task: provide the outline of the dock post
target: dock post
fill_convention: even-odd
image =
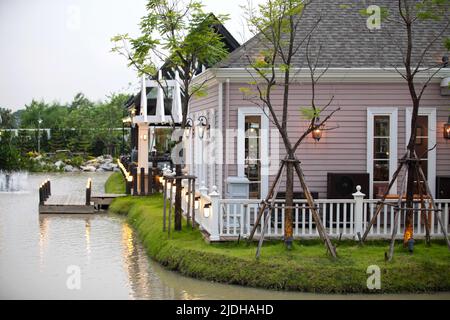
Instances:
[[[89,178],[87,183],[86,190],[86,205],[89,206],[91,205],[92,185],[92,180],[90,179]]]
[[[48,180],[48,195],[51,196],[51,180]]]
[[[145,196],[146,195],[145,188],[145,168],[141,168],[140,171],[140,194],[141,196]]]
[[[39,204],[42,205],[43,205],[45,201],[44,199],[43,186],[41,185],[39,189]]]

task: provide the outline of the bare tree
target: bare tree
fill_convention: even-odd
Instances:
[[[281,171],[286,170],[286,193],[284,235],[286,245],[289,249],[293,239],[294,173],[298,176],[313,215],[317,214],[314,202],[305,181],[296,152],[307,137],[317,130],[323,130],[325,125],[339,109],[328,111],[335,97],[330,98],[326,104],[321,106],[316,101],[316,87],[321,78],[328,71],[328,66],[319,67],[322,45],[314,39],[314,33],[321,22],[323,16],[317,16],[312,24],[303,24],[304,15],[312,1],[292,0],[269,0],[256,10],[249,5],[246,10],[251,30],[255,33],[259,43],[263,48],[257,55],[256,60],[251,47],[246,55],[249,65],[248,72],[254,78],[249,87],[241,89],[248,100],[261,107],[279,132],[286,151],[286,157],[280,169],[280,173],[269,192],[268,199],[276,196],[277,183],[281,175]],[[289,135],[288,126],[291,111],[289,106],[290,102],[291,89],[294,85],[298,85],[298,75],[305,72],[309,75],[311,94],[311,105],[301,110],[304,117],[309,121],[309,125],[299,137],[293,137]],[[335,252],[320,221],[316,221],[319,232],[334,257]],[[282,115],[277,114],[277,104],[273,96],[277,90],[282,90]],[[294,58],[301,55],[302,59],[301,65],[295,63]],[[255,234],[253,230],[251,237]]]

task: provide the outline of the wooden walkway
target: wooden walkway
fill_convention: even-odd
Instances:
[[[45,181],[41,186],[39,190],[40,201],[39,202],[39,214],[93,214],[102,209],[109,207],[113,200],[117,198],[127,196],[125,195],[107,194],[91,195],[92,191],[92,182],[89,178],[86,188],[86,194],[85,196],[77,194],[67,195],[51,195],[51,185],[50,181]]]

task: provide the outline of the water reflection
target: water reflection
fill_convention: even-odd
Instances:
[[[377,298],[381,299],[394,298],[449,298],[449,294],[432,295],[372,296],[333,296],[269,291],[207,282],[184,277],[176,273],[168,271],[148,258],[144,248],[133,229],[129,226],[124,217],[106,214],[86,215],[38,215],[37,210],[38,197],[37,186],[48,177],[40,175],[30,175],[29,180],[30,187],[27,193],[0,193],[0,299],[145,299],[215,299],[219,300],[236,299],[340,299],[353,298],[360,299]],[[52,175],[53,194],[65,194],[69,192],[84,192],[85,182],[88,176],[84,174]],[[80,266],[82,289],[77,291],[67,289],[67,266]],[[107,176],[96,174],[94,178],[94,193],[101,191]]]

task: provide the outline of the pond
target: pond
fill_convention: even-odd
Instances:
[[[0,192],[0,299],[215,299],[219,300],[236,299],[308,299],[395,299],[399,298],[412,299],[450,299],[450,293],[430,295],[322,295],[271,291],[212,283],[188,278],[167,270],[148,258],[144,249],[133,230],[123,217],[104,213],[88,216],[46,215],[38,216],[38,185],[46,179],[51,178],[53,194],[83,193],[88,176],[93,178],[94,193],[103,191],[103,186],[109,174],[103,173],[90,174],[78,173],[79,174],[22,175],[15,192]],[[74,269],[80,272],[79,287],[73,287],[71,281]]]

